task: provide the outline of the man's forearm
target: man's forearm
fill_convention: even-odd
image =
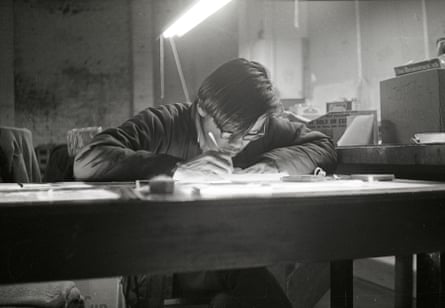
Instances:
[[[109,147],[104,147],[87,148],[80,152],[76,157],[74,163],[74,175],[76,179],[90,181],[126,181],[140,179],[147,179],[156,175],[163,174],[170,174],[180,159],[169,155],[163,154],[156,155],[146,151],[133,151],[128,149]]]
[[[264,154],[263,157],[274,161],[278,168],[282,172],[286,172],[290,174],[308,174],[313,172],[315,168],[320,167],[329,173],[334,172],[337,160],[336,153],[333,143],[326,139],[315,142],[300,145],[278,148]]]

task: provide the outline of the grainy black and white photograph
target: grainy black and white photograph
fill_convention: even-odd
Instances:
[[[445,76],[445,0],[0,0],[0,308],[445,308]]]

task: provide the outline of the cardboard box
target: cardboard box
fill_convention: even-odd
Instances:
[[[364,140],[362,144],[378,144],[378,138],[377,114],[375,110],[369,110],[367,111],[355,111],[335,112],[331,112],[324,115],[312,121],[307,124],[308,128],[319,131],[333,138],[333,141],[337,144],[338,140],[342,137],[348,126],[352,121],[355,117],[363,115],[373,115],[374,120],[374,124],[372,130],[371,140]]]
[[[394,67],[394,69],[396,76],[398,76],[415,72],[427,70],[440,68],[441,66],[440,60],[438,58],[434,58],[432,59],[423,61],[409,64],[400,66]]]
[[[409,144],[411,139],[416,133],[437,132],[441,132],[445,131],[445,69],[434,69],[425,71],[417,72],[381,81],[380,85],[381,105],[381,126],[382,142],[388,144]]]

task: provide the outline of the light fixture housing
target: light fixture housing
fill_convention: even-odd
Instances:
[[[200,0],[181,16],[162,33],[163,37],[168,38],[176,36],[182,36],[186,33],[204,20],[227,4],[233,0]]]

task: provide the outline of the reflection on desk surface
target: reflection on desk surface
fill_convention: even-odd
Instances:
[[[0,192],[5,191],[11,191],[38,190],[61,189],[65,190],[72,189],[88,189],[96,187],[135,187],[135,182],[55,182],[53,183],[0,183]]]
[[[69,201],[92,200],[115,200],[123,198],[120,187],[127,187],[133,184],[129,183],[99,183],[69,182],[61,182],[57,183],[0,183],[0,203],[19,202],[56,201]]]
[[[31,201],[29,202],[46,201],[69,201],[92,200],[116,200],[121,198],[121,194],[113,191],[101,188],[87,189],[80,188],[78,189],[56,190],[52,189],[43,190],[5,191],[0,191],[0,203],[19,202],[24,202]]]
[[[205,198],[221,198],[244,197],[257,197],[280,196],[296,196],[300,194],[310,194],[315,193],[320,194],[329,193],[346,192],[375,191],[384,190],[425,188],[430,186],[430,184],[415,182],[400,181],[384,182],[370,182],[353,179],[349,180],[324,181],[320,182],[282,182],[260,183],[246,183],[242,184],[238,183],[226,184],[191,184],[177,185],[176,189],[189,191]]]
[[[20,186],[16,184],[0,184],[0,203],[29,202],[37,202],[97,200],[111,200],[128,199],[185,201],[203,199],[216,199],[280,197],[310,195],[377,193],[382,192],[389,193],[397,191],[426,190],[445,190],[445,184],[432,182],[399,180],[382,182],[376,181],[371,182],[354,179],[338,180],[314,182],[284,182],[277,180],[254,182],[199,182],[195,183],[176,181],[174,192],[169,194],[151,194],[148,183],[138,188],[131,182],[91,184],[85,183],[24,184]]]

